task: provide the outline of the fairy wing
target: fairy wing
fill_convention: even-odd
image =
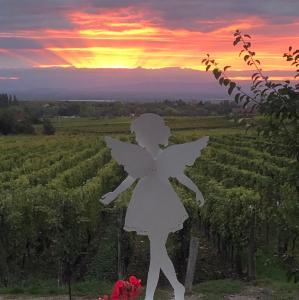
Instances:
[[[105,137],[105,141],[107,145],[111,150],[112,157],[121,165],[123,165],[126,172],[134,178],[140,178],[144,176],[149,173],[149,172],[153,167],[154,163],[152,158],[150,154],[146,150],[139,146],[134,144],[124,142],[114,139],[110,137]]]
[[[170,146],[161,153],[158,158],[158,164],[159,172],[163,177],[167,176],[168,177],[175,177],[182,174],[186,166],[192,166],[195,161],[200,155],[202,149],[206,147],[210,137],[206,136],[197,140],[182,144],[178,144]]]

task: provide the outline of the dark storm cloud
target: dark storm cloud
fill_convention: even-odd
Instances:
[[[299,0],[287,0],[283,1],[279,0],[253,0],[249,1],[243,0],[213,0],[209,1],[203,0],[156,0],[138,1],[96,0],[88,1],[90,11],[99,8],[137,7],[150,9],[161,16],[161,25],[173,28],[179,27],[189,29],[194,29],[202,31],[208,31],[223,27],[222,25],[247,16],[263,18],[267,23],[280,23],[287,24],[298,18],[299,4]],[[211,21],[213,20],[222,20],[222,22],[218,22],[214,24],[204,24],[204,21]]]
[[[81,1],[60,1],[53,0],[49,1],[29,0],[0,0],[0,32],[10,32],[16,30],[31,30],[45,28],[59,29],[72,27],[71,25],[65,18],[65,13],[70,10],[72,6],[71,3],[72,2],[74,6]]]
[[[175,0],[170,2],[163,1],[153,3],[153,7],[157,8],[160,10],[163,17],[163,21],[166,26],[187,28],[202,31],[212,31],[241,20],[246,20],[247,17],[254,17],[263,19],[267,23],[275,23],[279,20],[282,23],[291,23],[296,17],[298,20],[299,1],[292,1],[266,0],[262,1],[258,0],[245,1],[241,0],[203,1],[190,0],[184,1]],[[213,21],[218,21],[214,23]]]
[[[160,17],[159,22],[164,26],[173,28],[178,27],[203,31],[210,31],[229,23],[235,19],[241,19],[246,16],[254,16],[262,18],[266,21],[272,23],[287,23],[298,17],[299,5],[299,0],[287,0],[283,1],[279,0],[253,0],[249,1],[241,0],[215,0],[211,1],[201,0],[149,0],[145,1],[129,0],[59,0],[0,0],[0,31],[7,31],[17,29],[36,29],[43,28],[62,29],[74,27],[66,17],[67,12],[76,11],[95,13],[101,14],[101,10],[108,9],[115,9],[125,7],[130,7],[138,9],[148,9]],[[204,21],[211,21],[218,20],[218,23],[206,25]]]
[[[40,43],[35,40],[24,38],[0,38],[0,49],[39,49],[44,47],[40,44]]]

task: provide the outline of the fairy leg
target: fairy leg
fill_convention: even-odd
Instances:
[[[172,262],[169,257],[165,245],[164,246],[161,255],[161,268],[163,272],[168,279],[172,286],[173,287],[175,296],[175,300],[184,300],[185,287],[178,281],[176,274],[175,269]]]
[[[160,258],[161,246],[161,238],[158,237],[153,234],[149,234],[150,246],[150,264],[148,274],[146,291],[146,295],[145,300],[153,300],[154,293],[156,289],[158,282],[161,264]]]
[[[168,279],[174,289],[175,295],[175,300],[183,300],[184,296],[185,288],[177,279],[176,273],[173,265],[168,255],[166,247],[166,243],[168,234],[157,233],[149,236],[151,248],[151,259],[148,277],[146,293],[146,300],[152,300],[158,282],[160,269],[162,269],[165,275]]]

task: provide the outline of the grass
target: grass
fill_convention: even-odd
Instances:
[[[287,282],[286,273],[283,266],[275,256],[271,257],[269,253],[262,253],[257,256],[257,280],[250,282],[234,279],[225,279],[208,281],[197,284],[193,287],[193,295],[201,295],[202,299],[207,300],[220,300],[229,295],[237,295],[249,289],[256,290],[262,289],[273,295],[271,299],[288,300],[294,300],[299,299],[299,283]],[[68,290],[66,285],[58,287],[56,280],[28,280],[19,283],[15,286],[8,288],[0,288],[0,294],[11,294],[26,295],[40,296],[53,295],[66,295]],[[95,297],[106,294],[110,294],[113,283],[109,282],[94,280],[72,283],[72,294],[78,296],[88,296]],[[172,292],[169,288],[167,289],[158,289],[156,293],[155,300],[165,300],[171,298]],[[139,299],[143,299],[145,294],[142,294]]]
[[[258,253],[257,258],[257,279],[256,284],[267,288],[273,291],[274,299],[287,300],[299,299],[299,283],[295,283],[287,280],[286,271],[285,267],[273,253]]]
[[[16,286],[8,288],[0,288],[0,295],[10,295],[29,296],[49,296],[68,295],[68,286],[62,286],[58,287],[56,282],[52,280],[45,280],[41,281],[37,280],[28,280],[21,282]],[[87,296],[94,297],[96,300],[99,295],[110,295],[112,289],[113,283],[109,282],[94,280],[85,281],[72,284],[72,294],[75,296]],[[157,289],[155,296],[155,300],[162,300],[169,299],[172,293],[166,289]],[[144,290],[139,298],[140,300],[144,298]]]
[[[109,118],[105,117],[101,118],[89,118],[85,117],[75,118],[56,118],[51,119],[53,125],[56,129],[57,133],[94,133],[98,134],[117,133],[129,133],[129,129],[133,118],[129,117],[125,117]],[[165,117],[166,123],[173,131],[200,129],[206,130],[213,129],[229,129],[234,128],[238,129],[242,128],[240,125],[235,123],[231,120],[223,116],[204,116],[202,117]],[[41,129],[42,125],[34,126],[39,134],[43,130]]]
[[[273,299],[286,300],[292,300],[299,299],[299,284],[297,283],[283,281],[277,280],[272,280],[269,278],[261,280],[257,280],[257,285],[260,286],[267,288],[273,291]]]
[[[63,295],[68,293],[68,288],[66,285],[58,286],[56,281],[52,280],[38,280],[28,280],[19,282],[17,286],[6,288],[0,288],[0,294],[12,294],[33,295],[37,296],[58,295]],[[100,294],[109,294],[112,287],[112,283],[103,281],[93,280],[85,281],[72,284],[72,294],[79,296],[94,296],[96,297]]]
[[[246,282],[238,280],[228,279],[208,281],[194,286],[194,294],[198,295],[202,295],[202,299],[207,300],[218,300],[223,299],[229,295],[237,295],[243,292],[247,289],[261,289],[267,293],[273,294],[269,299],[286,300],[294,300],[299,299],[299,284],[284,281],[274,280],[270,278],[266,278],[268,279],[258,280],[254,282]]]
[[[185,140],[195,139],[205,135],[212,136],[216,136],[245,133],[245,128],[223,116],[207,116],[203,117],[173,117],[165,118],[172,131],[172,135],[169,141],[175,141],[178,139],[180,143]],[[53,118],[52,122],[56,130],[55,136],[51,138],[60,137],[70,137],[74,135],[79,136],[91,137],[105,135],[115,134],[120,135],[129,133],[129,129],[132,119],[128,117],[122,117],[120,118],[104,118],[100,119],[90,118]],[[42,125],[35,125],[36,135],[24,137],[23,140],[31,140],[35,141],[41,139],[42,135]],[[5,142],[8,141],[14,138],[5,137]]]
[[[239,280],[227,279],[223,279],[219,280],[214,280],[205,282],[195,285],[193,289],[195,294],[199,294],[204,296],[204,299],[212,300],[221,299],[226,295],[236,294],[240,293],[245,286],[245,283]]]

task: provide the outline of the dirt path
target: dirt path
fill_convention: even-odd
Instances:
[[[226,298],[224,299],[231,300],[257,300],[255,299],[264,300],[269,300],[273,299],[273,294],[271,290],[266,288],[254,287],[248,287],[240,294],[239,295],[235,295],[229,296]]]
[[[49,296],[37,297],[18,295],[8,295],[6,296],[0,296],[0,300],[69,300],[69,297],[67,296],[62,295],[60,296]],[[97,300],[96,297],[79,297],[73,296],[72,299],[75,300]]]
[[[241,293],[236,295],[232,295],[224,296],[222,300],[269,300],[273,299],[271,290],[263,288],[255,287],[248,287]],[[68,296],[52,296],[36,297],[20,295],[0,295],[0,300],[69,300]],[[201,300],[204,298],[199,295],[191,295],[193,296],[187,295],[189,296],[185,296],[185,300]],[[71,298],[74,300],[97,300],[96,297],[75,297],[75,296]],[[173,300],[174,298],[169,299]]]

